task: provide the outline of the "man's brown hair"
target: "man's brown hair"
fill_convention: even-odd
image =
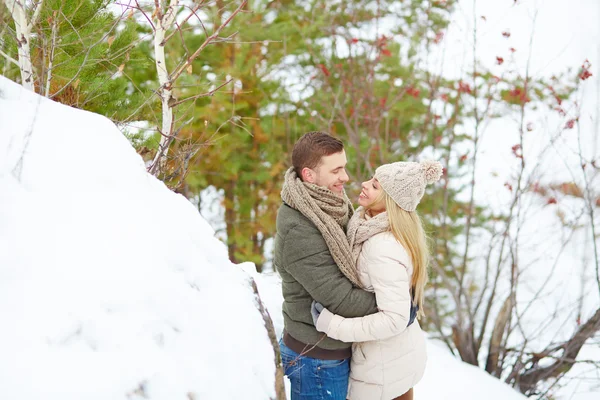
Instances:
[[[320,165],[322,157],[341,152],[344,150],[344,145],[340,140],[324,132],[318,131],[313,131],[305,134],[298,140],[294,146],[292,153],[292,164],[298,177],[302,179],[301,171],[305,168],[315,169]]]

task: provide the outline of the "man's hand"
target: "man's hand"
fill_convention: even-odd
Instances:
[[[317,321],[324,307],[323,305],[313,300],[311,306],[311,313],[313,321],[314,326],[318,325],[317,324]]]

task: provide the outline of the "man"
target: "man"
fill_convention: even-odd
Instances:
[[[284,332],[280,345],[284,370],[291,383],[292,400],[324,399],[345,400],[347,393],[351,344],[329,338],[315,329],[310,311],[313,299],[334,313],[348,317],[359,317],[377,312],[374,294],[362,290],[345,233],[346,225],[354,210],[344,191],[344,184],[349,180],[345,168],[347,161],[342,141],[322,132],[308,132],[295,143],[292,155],[292,167],[286,173],[282,194],[283,203],[278,212],[274,254],[274,263],[282,279]]]

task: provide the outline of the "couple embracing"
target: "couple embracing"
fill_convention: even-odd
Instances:
[[[342,141],[322,132],[309,132],[300,138],[293,148],[292,166],[286,173],[282,193],[283,203],[278,212],[274,257],[274,263],[282,279],[284,330],[280,344],[283,368],[290,381],[292,400],[334,399],[369,400],[413,399],[413,386],[423,377],[426,361],[425,338],[416,317],[422,315],[428,260],[426,238],[416,208],[424,193],[425,186],[440,179],[443,170],[438,162],[398,162],[380,166],[370,180],[363,183],[358,202],[360,207],[355,211],[344,191],[344,185],[349,179],[345,169],[347,161]]]

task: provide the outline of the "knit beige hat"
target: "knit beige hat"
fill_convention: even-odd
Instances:
[[[440,179],[443,171],[442,166],[438,161],[428,161],[419,162],[397,162],[383,165],[376,169],[374,177],[378,180],[386,193],[403,209],[407,211],[414,211],[422,198],[427,184],[432,184]]]

